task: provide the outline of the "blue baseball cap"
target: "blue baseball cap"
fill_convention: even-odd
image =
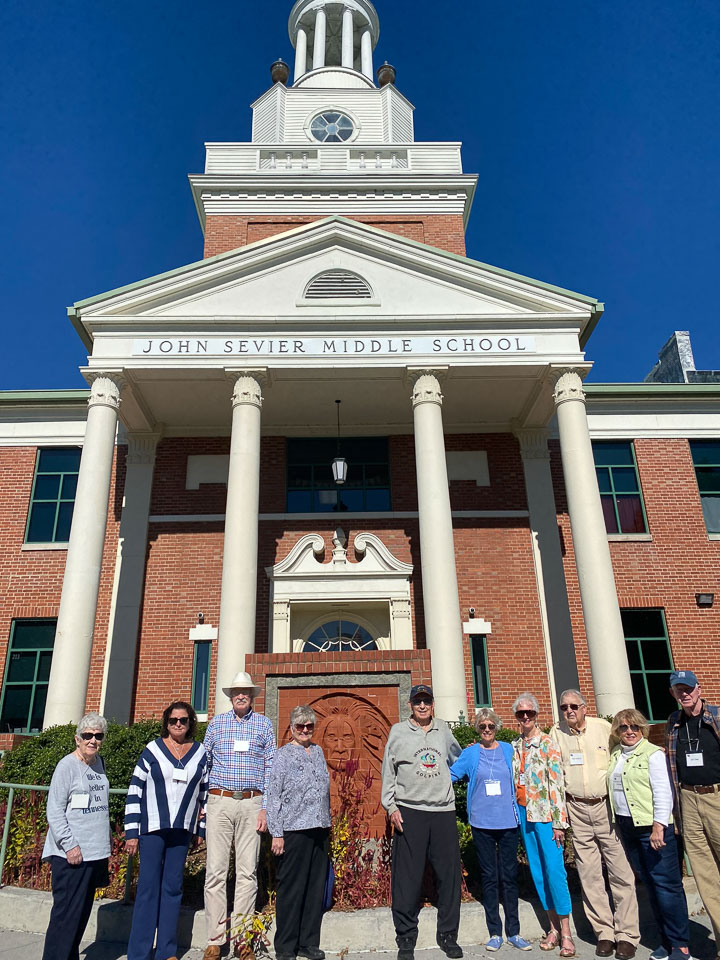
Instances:
[[[670,675],[669,684],[671,687],[677,685],[685,685],[691,688],[693,688],[699,684],[699,680],[694,672],[687,670],[676,670]]]
[[[409,699],[411,701],[420,695],[426,695],[432,700],[434,700],[433,690],[430,686],[423,684],[418,684],[411,688]]]

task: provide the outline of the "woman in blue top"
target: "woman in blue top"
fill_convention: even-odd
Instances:
[[[499,886],[502,881],[502,895],[507,943],[526,952],[532,945],[520,935],[517,877],[518,824],[512,773],[513,749],[508,743],[496,741],[496,732],[502,725],[500,718],[492,709],[483,708],[477,712],[475,725],[480,735],[480,742],[466,747],[450,769],[452,781],[468,780],[467,809],[481,874],[483,907],[490,936],[484,947],[491,952],[503,946],[502,927],[499,909]]]
[[[193,740],[198,719],[191,705],[183,701],[174,701],[163,711],[161,736],[146,746],[133,772],[126,802],[125,821],[126,852],[132,856],[140,849],[140,869],[127,960],[150,960],[157,930],[156,960],[175,960],[177,953],[177,928],[182,895],[183,872],[188,849],[194,835],[204,836],[204,819],[200,819],[207,799],[208,779],[208,759],[203,743]]]

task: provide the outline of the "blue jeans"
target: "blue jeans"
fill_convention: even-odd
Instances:
[[[519,934],[517,870],[518,828],[497,829],[471,828],[481,876],[482,890],[482,902],[486,918],[486,922],[490,936],[502,936],[502,926],[499,909],[499,902],[501,897],[504,911],[506,936],[511,937]]]
[[[558,848],[553,838],[553,822],[537,823],[528,821],[525,807],[518,805],[521,833],[528,859],[531,874],[540,902],[545,910],[554,910],[559,916],[568,916],[571,911],[571,902],[568,887],[562,847]]]
[[[647,888],[654,916],[666,948],[683,947],[689,945],[689,921],[687,905],[682,879],[676,839],[673,825],[666,826],[664,832],[665,846],[657,851],[650,846],[651,826],[635,827],[631,817],[617,815],[616,819],[622,841],[631,864],[637,875],[641,877]]]
[[[150,960],[156,929],[157,933],[156,960],[166,960],[177,955],[177,929],[182,896],[183,872],[191,835],[185,829],[165,829],[141,835],[139,839],[140,869],[127,955],[129,960]]]

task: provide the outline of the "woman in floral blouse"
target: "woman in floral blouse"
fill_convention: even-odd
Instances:
[[[565,802],[564,783],[559,749],[547,734],[543,733],[536,723],[539,710],[538,700],[528,692],[519,695],[512,707],[522,735],[513,744],[513,773],[521,832],[534,884],[541,903],[548,914],[550,929],[540,943],[540,948],[545,951],[554,950],[559,944],[561,958],[575,957],[575,946],[570,932],[569,919],[571,905],[564,862],[564,832],[568,825]]]

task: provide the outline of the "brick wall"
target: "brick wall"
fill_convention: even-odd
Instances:
[[[208,216],[206,220],[204,250],[205,258],[244,246],[250,243],[286,232],[298,226],[325,218],[318,216],[289,216],[277,217],[269,215],[256,217],[238,216]],[[396,215],[368,215],[347,217],[360,222],[461,255],[465,255],[465,233],[462,215],[453,215],[400,216]]]

